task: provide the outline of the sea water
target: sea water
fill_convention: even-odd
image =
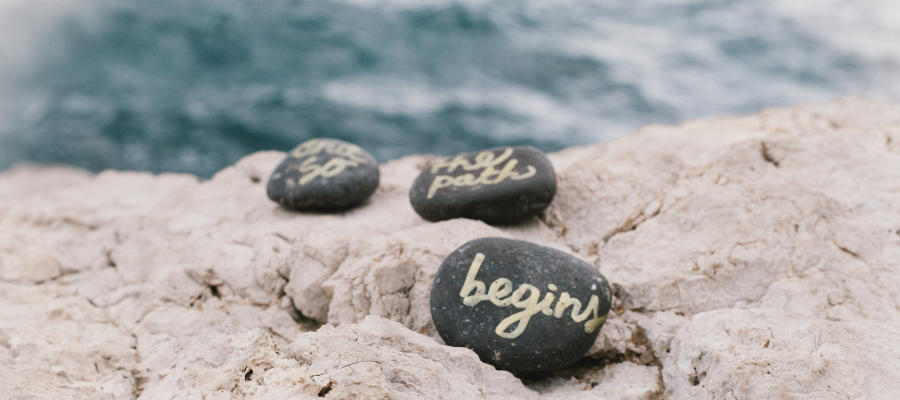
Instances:
[[[764,107],[823,101],[852,93],[887,100],[900,100],[900,0],[473,0],[0,0],[0,169],[22,161],[70,164],[96,171],[106,168],[188,172],[206,177],[251,152],[268,149],[286,150],[311,137],[332,137],[356,143],[383,161],[409,154],[430,153],[445,155],[500,145],[531,145],[547,151],[614,138],[649,123],[676,123],[697,117],[752,113]]]

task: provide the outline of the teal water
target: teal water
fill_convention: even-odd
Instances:
[[[70,164],[97,171],[105,168],[189,172],[206,177],[251,152],[267,149],[287,150],[307,138],[324,136],[350,141],[365,147],[381,161],[416,153],[448,154],[499,145],[532,145],[546,151],[611,139],[651,122],[674,123],[705,116],[752,113],[763,107],[822,101],[852,93],[888,100],[900,99],[900,2],[819,0],[783,2],[754,0],[659,0],[461,1],[111,0],[8,0],[0,5],[0,169],[22,161]]]

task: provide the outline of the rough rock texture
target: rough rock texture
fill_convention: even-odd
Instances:
[[[252,154],[204,183],[188,175],[106,171],[95,176],[70,168],[21,166],[0,174],[0,399],[202,399],[390,398],[791,399],[895,398],[900,389],[900,145],[900,105],[850,98],[824,104],[763,111],[757,115],[696,121],[679,126],[649,126],[616,141],[549,154],[560,182],[555,200],[542,216],[519,226],[497,227],[461,219],[429,224],[414,213],[406,195],[419,170],[433,157],[413,155],[381,166],[381,185],[366,206],[339,214],[290,212],[267,200],[263,185],[284,152]],[[460,244],[484,236],[517,238],[560,249],[597,266],[614,286],[614,310],[586,359],[565,370],[541,375],[514,375],[480,363],[473,352],[440,344],[430,317],[428,289],[442,259]]]

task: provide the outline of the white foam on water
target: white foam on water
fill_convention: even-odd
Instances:
[[[596,60],[609,66],[609,79],[633,87],[651,104],[672,110],[671,122],[712,115],[752,112],[764,106],[781,106],[803,102],[818,102],[845,95],[861,94],[888,100],[900,100],[900,6],[900,2],[875,0],[734,1],[723,4],[701,0],[663,0],[623,2],[611,0],[581,0],[516,2],[503,0],[436,0],[424,1],[390,0],[346,0],[354,5],[401,10],[415,10],[457,6],[488,17],[518,48]],[[583,100],[594,104],[579,104],[577,98],[530,103],[535,107],[509,107],[517,112],[530,110],[539,114],[541,106],[557,105],[546,110],[587,118],[590,111],[615,115],[615,106],[603,107],[603,95]],[[729,52],[759,52],[765,59],[751,59]],[[594,140],[610,138],[609,131],[588,133]],[[572,123],[570,118],[558,118],[571,126],[586,126],[596,122]],[[533,115],[549,122],[555,119]],[[493,85],[481,90],[497,90]]]
[[[333,82],[325,85],[322,91],[323,96],[331,102],[388,115],[424,116],[455,107],[472,110],[479,109],[500,110],[525,119],[514,126],[492,125],[491,136],[508,140],[531,139],[537,136],[569,136],[590,130],[589,127],[604,126],[624,129],[618,122],[604,120],[600,115],[579,112],[577,108],[570,107],[545,93],[520,86],[506,84],[500,81],[487,82],[477,85],[450,87],[433,86],[423,82],[392,79],[369,79],[365,80]],[[588,137],[568,137],[573,142],[588,140]]]
[[[45,111],[50,94],[42,91],[29,90],[24,80],[30,72],[41,67],[42,62],[63,57],[67,49],[61,46],[62,42],[58,40],[63,22],[68,21],[89,26],[96,21],[97,2],[93,0],[0,0],[0,162],[23,150],[9,145],[10,141],[18,139],[10,136],[16,128],[26,127],[38,121]]]
[[[900,1],[868,0],[797,0],[786,2],[769,0],[765,3],[773,12],[796,22],[846,53],[856,55],[864,64],[871,83],[854,88],[867,95],[889,100],[900,100]]]
[[[900,1],[868,0],[735,0],[727,2],[687,0],[341,0],[299,3],[283,0],[261,3],[248,0],[195,0],[186,4],[173,0],[0,0],[0,148],[0,164],[64,135],[76,135],[86,143],[79,152],[96,143],[113,159],[136,168],[150,168],[157,163],[173,163],[156,168],[212,173],[188,164],[212,164],[255,149],[245,148],[256,139],[299,141],[313,134],[334,134],[392,148],[371,150],[391,157],[410,152],[444,152],[422,146],[458,146],[458,141],[519,141],[560,146],[607,140],[651,122],[675,123],[697,117],[754,112],[763,107],[822,101],[843,95],[858,94],[900,101]],[[62,71],[71,64],[86,70],[57,75],[60,82],[35,82],[34,73],[47,65]],[[204,161],[203,152],[176,138],[189,135],[203,148],[229,156]],[[141,51],[139,55],[118,56],[106,50],[108,44]],[[422,131],[460,137],[413,140]],[[179,157],[162,157],[174,141],[179,143]],[[117,130],[128,130],[127,144],[116,137]],[[71,31],[81,35],[75,41],[67,36]],[[93,152],[79,159],[98,159]],[[380,124],[372,133],[367,124]]]
[[[99,3],[94,0],[1,0],[0,5],[0,84],[9,84],[35,66],[35,62],[44,59],[48,56],[58,56],[67,49],[60,47],[61,42],[57,39],[63,21],[70,21],[90,26],[96,22]]]

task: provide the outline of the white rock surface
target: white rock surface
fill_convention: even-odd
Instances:
[[[550,154],[559,178],[558,195],[543,217],[517,227],[493,227],[471,219],[429,223],[415,215],[406,197],[413,178],[432,156],[410,156],[381,165],[381,186],[366,205],[341,214],[287,212],[268,200],[263,187],[283,152],[254,153],[205,182],[188,175],[107,171],[94,175],[63,167],[22,166],[0,173],[0,399],[121,399],[472,398],[699,399],[893,399],[900,390],[900,165],[900,105],[850,98],[817,105],[764,111],[756,115],[696,121],[679,126],[649,126],[615,141]],[[488,236],[519,238],[560,249],[594,264],[614,284],[614,310],[586,360],[560,372],[517,377],[481,363],[470,350],[446,347],[435,334],[428,306],[431,281],[445,255],[468,240]]]

